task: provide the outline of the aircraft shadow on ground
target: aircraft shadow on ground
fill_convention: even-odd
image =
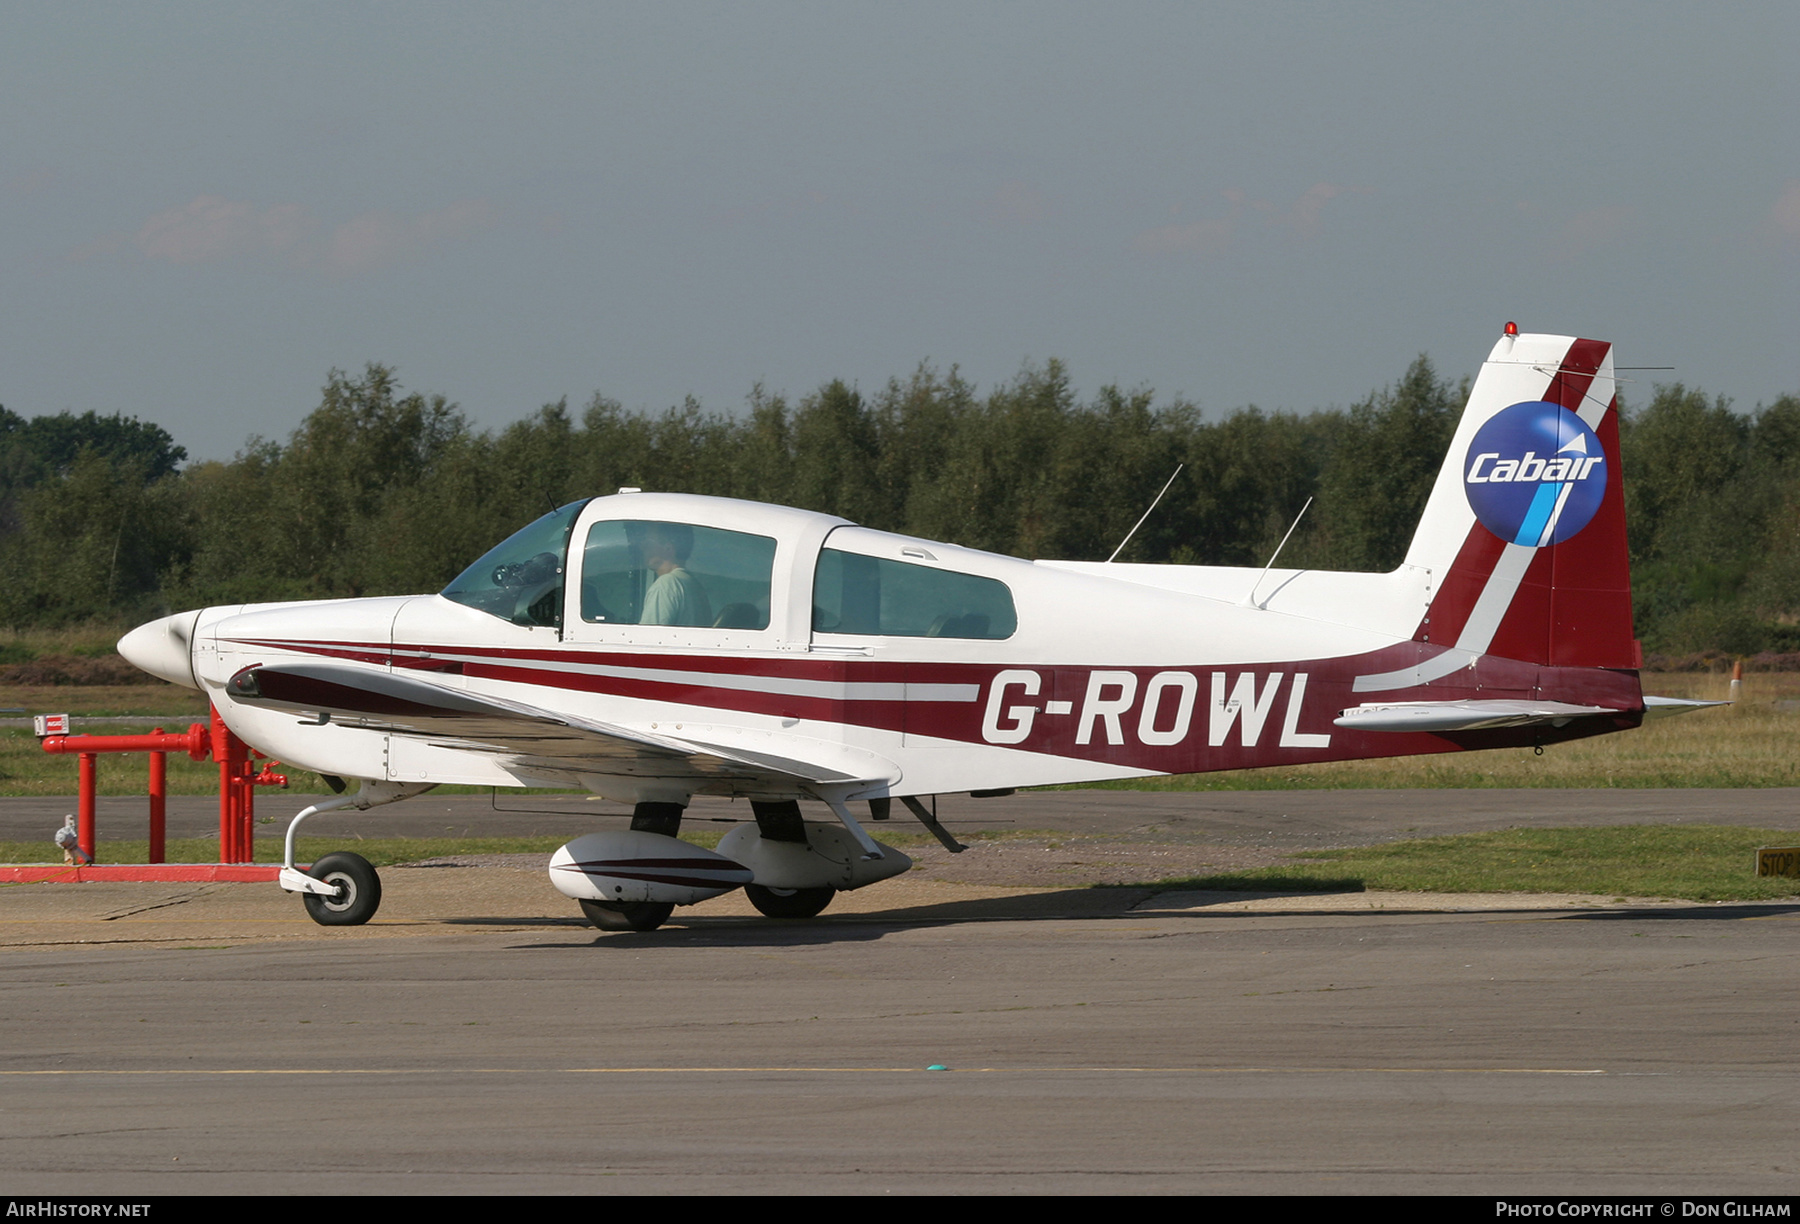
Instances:
[[[890,934],[932,927],[991,922],[1162,921],[1181,918],[1254,920],[1290,915],[1314,918],[1371,917],[1445,912],[1438,907],[1389,906],[1378,910],[1316,907],[1222,911],[1213,906],[1246,901],[1315,898],[1329,890],[1314,887],[1306,891],[1218,891],[1210,899],[1176,909],[1157,907],[1156,897],[1182,891],[1191,900],[1198,889],[1177,890],[1109,888],[1055,891],[790,920],[750,916],[679,916],[660,930],[641,933],[598,933],[578,918],[517,919],[497,915],[448,919],[445,925],[471,927],[530,925],[553,929],[567,938],[516,945],[521,948],[592,947],[624,949],[665,946],[720,947],[787,947],[880,940]],[[1547,912],[1542,916],[1558,920],[1597,921],[1683,920],[1739,920],[1800,915],[1800,904],[1775,903],[1673,908],[1639,906],[1601,911]],[[1347,881],[1348,886],[1328,891],[1349,895],[1363,892],[1359,881]]]
[[[1800,915],[1800,904],[1771,902],[1767,903],[1741,903],[1726,905],[1697,905],[1679,908],[1662,908],[1634,907],[1602,911],[1571,913],[1557,916],[1565,920],[1592,921],[1645,920],[1711,921],[1728,920],[1732,921]]]
[[[1353,894],[1367,891],[1366,882],[1362,877],[1318,877],[1302,875],[1269,875],[1252,877],[1227,873],[1217,875],[1160,881],[1151,891],[1159,893],[1182,892],[1212,893],[1226,899],[1243,899],[1302,895]]]
[[[688,946],[791,946],[877,940],[903,930],[986,922],[1139,921],[1189,917],[1267,917],[1269,912],[1220,914],[1205,903],[1176,910],[1154,908],[1154,897],[1174,890],[1139,888],[1096,888],[1040,892],[855,913],[827,914],[815,919],[783,920],[754,916],[676,916],[669,925],[647,933],[597,933],[576,918],[529,919],[530,925],[580,930],[586,937],[520,946],[544,947],[603,946],[620,948],[666,946],[672,942]],[[496,916],[446,919],[446,926],[526,926],[521,920]],[[1290,892],[1217,892],[1217,904],[1296,895]],[[1312,898],[1328,891],[1359,893],[1360,882],[1334,891],[1313,887],[1304,894]],[[1307,909],[1307,914],[1364,913],[1368,911],[1326,911]]]

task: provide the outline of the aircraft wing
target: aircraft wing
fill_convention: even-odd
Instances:
[[[841,767],[788,755],[656,734],[445,686],[411,676],[340,664],[296,663],[249,667],[233,676],[227,686],[233,700],[254,706],[314,713],[361,728],[414,737],[436,746],[501,755],[523,766],[579,773],[692,778],[697,781],[790,785],[796,782],[842,786],[890,779],[876,771],[847,772]]]

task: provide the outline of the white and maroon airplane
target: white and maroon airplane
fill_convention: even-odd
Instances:
[[[866,801],[879,819],[897,798],[949,848],[960,849],[921,799],[944,793],[1556,742],[1636,727],[1648,713],[1697,705],[1642,695],[1634,640],[1610,345],[1516,331],[1510,323],[1481,371],[1404,563],[1388,574],[1024,560],[864,528],[829,515],[719,498],[631,491],[569,504],[520,529],[436,595],[203,608],[142,625],[118,644],[146,672],[205,691],[233,731],[267,755],[361,786],[305,810],[290,827],[282,881],[322,924],[364,923],[379,905],[379,878],[359,855],[331,853],[303,872],[293,862],[293,828],[317,810],[383,805],[445,783],[584,789],[635,806],[630,829],[581,836],[552,857],[550,878],[603,929],[653,930],[673,909],[742,886],[765,915],[812,917],[833,895],[906,871],[908,858],[869,837],[849,805]],[[745,798],[754,814],[709,852],[676,839],[683,808],[696,793]],[[826,804],[836,821],[804,820],[799,801]]]

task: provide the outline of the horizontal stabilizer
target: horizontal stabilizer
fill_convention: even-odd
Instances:
[[[1337,726],[1352,730],[1402,732],[1441,732],[1482,730],[1542,724],[1560,727],[1577,718],[1622,714],[1623,710],[1550,701],[1477,699],[1464,701],[1371,703],[1344,710],[1334,722]]]
[[[1731,701],[1717,701],[1682,699],[1658,696],[1644,695],[1646,717],[1666,717],[1689,712],[1698,709],[1731,705]]]

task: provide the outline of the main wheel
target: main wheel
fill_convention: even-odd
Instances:
[[[835,893],[830,887],[791,889],[777,889],[752,883],[744,886],[745,894],[755,908],[766,916],[777,918],[811,918],[823,911],[830,903]]]
[[[583,899],[578,902],[584,913],[594,926],[603,931],[619,932],[630,931],[645,932],[655,930],[666,922],[674,909],[673,903],[630,902],[605,903]]]
[[[304,893],[303,901],[309,915],[316,923],[329,926],[351,926],[365,924],[374,916],[381,902],[381,885],[374,867],[362,856],[348,852],[337,852],[320,857],[307,872],[314,878],[336,887],[336,896]]]

